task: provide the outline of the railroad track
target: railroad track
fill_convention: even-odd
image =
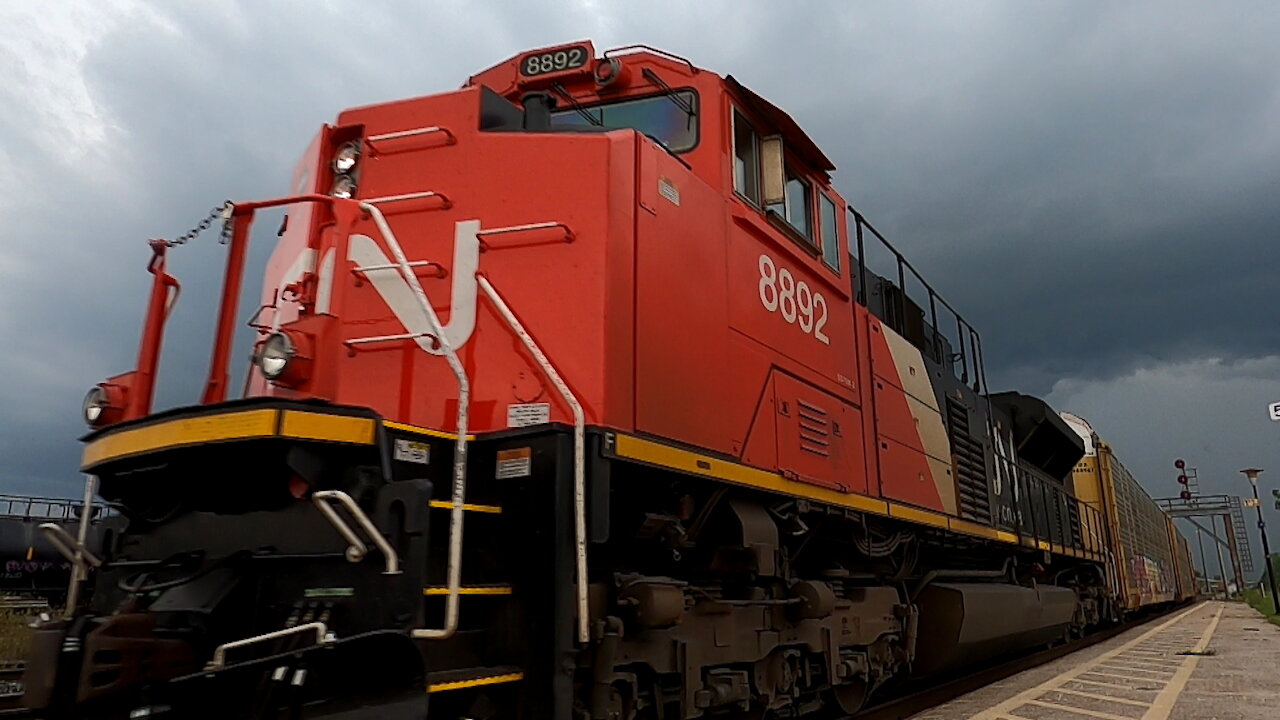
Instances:
[[[1146,615],[1097,632],[1073,642],[1015,658],[1006,662],[965,675],[947,680],[939,684],[877,705],[850,716],[845,720],[899,720],[924,711],[967,693],[1097,644],[1168,615],[1185,606],[1180,604],[1156,613]]]
[[[1176,606],[1167,610],[1141,617],[1095,633],[1070,643],[1012,659],[1006,662],[966,675],[950,679],[926,689],[893,699],[850,716],[845,720],[899,720],[924,711],[967,693],[1102,642],[1170,614],[1183,606]],[[24,664],[0,665],[0,718],[33,718],[30,712],[21,706],[21,678],[25,668]]]

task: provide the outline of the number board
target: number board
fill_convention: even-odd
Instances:
[[[531,53],[520,58],[519,65],[519,73],[526,77],[537,77],[584,68],[593,57],[593,51],[589,45],[572,45],[553,49]]]

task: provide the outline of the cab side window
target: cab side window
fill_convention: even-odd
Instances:
[[[767,210],[777,214],[806,241],[816,248],[817,244],[814,235],[814,224],[812,220],[812,190],[809,182],[797,173],[788,165],[785,171],[785,184],[783,201],[768,206]]]
[[[824,193],[820,193],[820,214],[822,252],[824,263],[835,272],[840,273],[840,259],[838,229],[838,213],[836,203]]]
[[[735,110],[733,114],[734,188],[737,193],[755,205],[760,206],[760,170],[759,137],[757,133],[741,114]]]

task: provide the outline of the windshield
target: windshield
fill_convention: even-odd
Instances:
[[[565,108],[552,113],[551,120],[553,127],[602,127],[608,129],[631,128],[652,138],[673,152],[685,152],[697,145],[697,95],[691,90],[674,91],[671,95],[664,94],[576,108]],[[685,107],[690,108],[693,112],[686,112]]]

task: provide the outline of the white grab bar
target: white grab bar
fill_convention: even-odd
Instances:
[[[469,414],[469,379],[456,351],[448,341],[437,316],[394,234],[381,211],[373,204],[362,202],[359,207],[371,216],[392,253],[403,277],[415,294],[441,350],[456,378],[459,391],[453,464],[452,507],[450,517],[445,622],[442,628],[419,628],[412,631],[412,637],[422,639],[442,639],[450,637],[455,633],[458,625],[465,495],[466,487],[467,437]],[[441,128],[429,128],[438,132]]]
[[[312,498],[313,503],[349,544],[346,553],[347,559],[351,562],[358,562],[364,558],[367,553],[367,546],[330,504],[330,499],[339,502],[356,521],[383,554],[385,559],[384,575],[400,574],[398,554],[367,515],[347,493],[335,490],[324,490],[313,493]]]
[[[222,644],[215,649],[212,659],[206,666],[206,671],[212,671],[222,669],[226,664],[226,652],[230,650],[295,634],[299,634],[314,630],[316,635],[316,645],[325,644],[334,641],[328,632],[326,624],[322,622],[312,622],[293,627],[266,633],[235,641]]]
[[[477,276],[479,286],[507,322],[571,409],[574,420],[574,507],[577,617],[577,635],[580,643],[589,642],[589,631],[585,507],[585,465],[584,450],[585,418],[581,405],[555,368],[488,279],[483,276]]]
[[[71,562],[74,568],[84,572],[86,563],[96,568],[102,566],[102,560],[86,548],[61,526],[55,523],[43,523],[38,526],[39,530],[45,533],[47,539],[64,558]]]

